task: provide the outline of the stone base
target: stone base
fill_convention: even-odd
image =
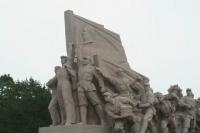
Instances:
[[[110,133],[109,128],[95,125],[71,125],[69,126],[64,126],[48,127],[43,127],[39,128],[39,133]]]

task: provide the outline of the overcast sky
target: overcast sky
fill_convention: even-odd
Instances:
[[[34,78],[44,83],[54,75],[53,67],[60,64],[60,55],[66,55],[64,23],[64,11],[69,9],[74,11],[74,13],[103,25],[107,28],[121,35],[121,39],[129,62],[132,68],[150,78],[151,85],[154,90],[166,93],[170,85],[178,83],[184,91],[190,86],[193,90],[196,97],[200,96],[200,36],[200,0],[114,0],[0,0],[0,75],[9,73],[15,79],[23,80],[32,76]]]

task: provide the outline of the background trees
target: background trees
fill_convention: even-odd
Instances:
[[[50,119],[48,111],[48,104],[50,100],[51,97],[50,90],[43,85],[42,85],[37,81],[32,78],[24,80],[25,81],[14,81],[12,77],[9,75],[4,75],[0,76],[0,133],[36,133],[38,132],[38,128],[42,126],[46,126],[50,124]]]

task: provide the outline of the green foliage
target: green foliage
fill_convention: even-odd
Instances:
[[[0,133],[37,133],[39,127],[49,125],[50,119],[48,111],[48,104],[50,100],[51,96],[49,89],[45,88],[45,86],[43,86],[37,81],[31,78],[27,80],[27,79],[23,81],[16,81],[16,83],[10,75],[2,75],[4,76],[0,76]]]

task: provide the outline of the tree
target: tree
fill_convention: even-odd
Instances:
[[[32,78],[24,80],[25,81],[16,81],[16,83],[10,75],[3,75],[1,76],[0,77],[0,133],[37,133],[39,127],[45,126],[49,125],[50,119],[48,111],[48,104],[50,100],[51,97],[50,90],[44,86],[43,86],[37,81]]]

